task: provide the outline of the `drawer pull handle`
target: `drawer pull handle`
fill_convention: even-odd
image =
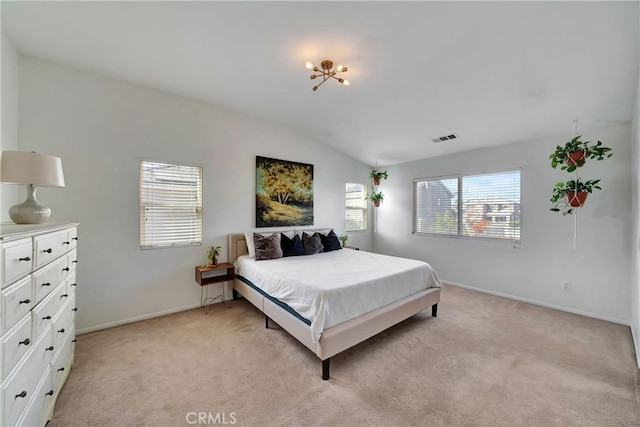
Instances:
[[[78,263],[78,261],[77,260],[73,260],[72,263]]]
[[[51,316],[45,316],[41,319],[46,320],[50,320],[51,318]]]
[[[76,307],[72,309],[73,312],[77,312],[78,311],[77,307]]]
[[[30,340],[29,338],[28,338],[23,341],[19,342],[19,345],[29,345],[31,341]]]
[[[42,251],[45,253],[49,253],[50,254],[52,253],[52,249],[50,248]]]
[[[77,339],[74,339],[70,342],[75,343],[77,342]]]
[[[51,283],[47,282],[48,283],[44,283],[40,286],[51,286]]]
[[[27,392],[25,391],[23,391],[19,394],[15,395],[15,399],[19,398],[23,398],[27,396]]]
[[[63,294],[59,297],[61,298],[65,298],[68,297],[68,294]]]
[[[73,287],[77,286],[77,283],[74,283],[69,286]]]
[[[70,268],[66,267],[61,270],[63,271],[68,271],[66,272],[70,271]]]
[[[52,346],[49,347],[44,350],[47,351],[53,351],[54,349],[54,347]]]
[[[61,368],[60,368],[56,371],[61,372],[65,370],[65,368],[63,367]]]
[[[63,243],[64,245],[68,245],[71,243],[68,241],[64,241]]]
[[[57,331],[59,333],[64,333],[65,331],[65,329],[63,328]]]
[[[49,392],[45,393],[45,396],[52,396],[54,394],[54,390],[50,390]]]
[[[26,300],[19,301],[19,304],[28,304],[32,301],[30,299],[26,299]]]
[[[78,241],[78,237],[73,237],[72,240]]]
[[[19,261],[31,261],[31,258],[27,256],[28,257],[19,258]]]

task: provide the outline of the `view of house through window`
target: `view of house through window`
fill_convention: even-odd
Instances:
[[[142,249],[146,249],[175,246],[196,245],[202,244],[202,167],[147,161],[140,161],[140,245]]]
[[[367,229],[367,204],[365,198],[367,192],[367,188],[365,185],[354,183],[346,183],[346,199],[345,203],[346,213],[346,231],[362,231]]]
[[[470,237],[503,239],[513,241],[520,241],[521,235],[521,174],[520,170],[506,172],[459,176],[440,178],[427,178],[414,181],[414,233]]]

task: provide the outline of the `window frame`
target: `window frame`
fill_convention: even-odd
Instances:
[[[352,185],[357,185],[361,186],[365,195],[368,193],[369,189],[367,184],[363,184],[358,182],[353,182],[345,181],[345,185],[344,189],[345,193],[345,232],[353,233],[364,232],[368,230],[369,223],[368,218],[368,204],[363,196],[363,208],[351,207],[347,206],[347,186]],[[362,211],[363,215],[362,216],[363,220],[364,228],[359,229],[349,230],[347,226],[347,212],[350,210]]]
[[[522,167],[516,167],[507,169],[456,174],[417,178],[412,180],[412,196],[413,201],[412,212],[412,235],[431,237],[439,237],[459,239],[500,242],[514,244],[522,244]],[[496,237],[463,235],[463,222],[462,218],[463,206],[463,178],[481,175],[488,175],[504,173],[509,173],[512,172],[519,172],[520,176],[519,184],[520,190],[520,216],[519,239],[508,239]],[[458,183],[458,191],[457,204],[456,208],[458,213],[457,219],[457,234],[431,233],[416,231],[417,225],[417,185],[419,182],[444,180],[447,179],[457,179]]]
[[[203,246],[203,208],[204,202],[203,198],[204,190],[204,169],[201,164],[185,162],[161,160],[146,158],[139,158],[138,161],[139,184],[138,182],[139,200],[139,244],[140,250],[148,250],[174,248],[184,247]],[[185,240],[177,241],[165,244],[144,244],[143,239],[143,221],[142,221],[144,205],[143,200],[143,164],[149,163],[198,168],[199,170],[199,204],[195,207],[198,211],[199,235],[199,241],[189,241]]]

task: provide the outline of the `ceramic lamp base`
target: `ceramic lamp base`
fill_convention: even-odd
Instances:
[[[46,222],[51,214],[51,209],[39,203],[36,198],[36,188],[32,185],[27,185],[27,198],[23,203],[12,206],[9,211],[9,215],[12,221],[16,224],[37,224]]]

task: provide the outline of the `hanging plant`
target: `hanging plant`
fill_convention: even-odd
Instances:
[[[388,177],[388,175],[387,171],[381,171],[377,169],[373,169],[370,173],[370,177],[372,180],[374,185],[377,186],[380,184],[381,179],[385,179],[385,181]]]
[[[575,208],[583,206],[589,193],[596,189],[602,190],[598,184],[601,180],[589,180],[584,182],[579,179],[565,182],[559,182],[555,184],[551,200],[553,206],[550,210],[555,212],[559,212],[562,210],[563,215],[573,214],[574,207]]]
[[[370,193],[368,193],[365,197],[365,199],[368,199],[372,201],[372,203],[375,207],[379,207],[380,206],[380,202],[384,199],[384,196],[382,192],[378,191],[378,192],[374,191]]]
[[[556,169],[560,164],[561,170],[565,170],[568,172],[572,172],[585,164],[587,160],[603,160],[609,158],[613,155],[611,148],[603,146],[601,141],[597,141],[596,145],[590,144],[590,141],[580,141],[581,136],[577,136],[563,146],[558,145],[555,151],[548,157],[551,161],[551,166]]]

